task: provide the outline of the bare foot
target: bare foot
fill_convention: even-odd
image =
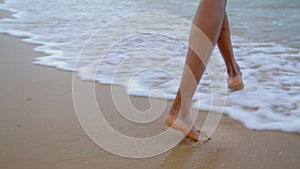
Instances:
[[[236,75],[238,76],[231,77],[229,78],[228,83],[228,88],[234,90],[241,90],[245,87],[244,86],[243,82],[242,77],[241,75]]]
[[[229,69],[228,74],[229,78],[228,83],[228,88],[234,90],[240,90],[244,89],[244,86],[242,78],[242,71],[241,73],[240,68],[236,62],[235,65],[233,68]]]
[[[170,113],[168,113],[165,120],[165,124],[170,127],[176,130],[183,132],[183,134],[195,141],[201,142],[205,142],[206,141],[210,139],[207,137],[203,137],[202,139],[203,134],[200,133],[193,125],[190,119],[186,118],[183,118],[178,115],[174,115]]]

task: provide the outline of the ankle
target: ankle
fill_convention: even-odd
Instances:
[[[229,78],[238,77],[236,76],[241,77],[242,75],[242,74],[238,65],[235,63],[234,66],[233,66],[229,68],[226,69],[229,71],[227,71]]]
[[[172,107],[169,112],[168,115],[175,117],[180,116],[178,117],[183,117],[183,118],[187,116],[187,110],[183,110],[179,108],[180,109],[174,108]]]

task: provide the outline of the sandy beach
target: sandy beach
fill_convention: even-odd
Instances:
[[[98,168],[109,169],[129,168],[158,169],[200,169],[204,168],[219,169],[251,169],[256,168],[279,169],[298,169],[300,165],[300,134],[275,131],[255,131],[247,129],[241,124],[224,115],[211,140],[205,144],[195,143],[185,139],[168,152],[151,158],[137,159],[123,158],[112,154],[97,146],[86,134],[81,127],[74,109],[72,97],[72,72],[61,71],[56,69],[32,64],[34,58],[44,54],[32,51],[37,46],[22,41],[18,38],[4,34],[0,34],[0,49],[1,53],[0,62],[1,85],[0,108],[1,106],[0,121],[0,169],[32,169],[37,168],[54,169]],[[110,86],[97,84],[96,89],[97,102],[101,104],[107,118],[111,119],[111,125],[118,129],[122,133],[133,136],[143,136],[158,133],[166,128],[163,124],[163,116],[154,122],[140,127],[125,120],[120,116],[114,106],[110,93]],[[140,97],[130,97],[133,104],[139,109],[144,110],[149,107],[148,99]],[[8,13],[0,11],[1,17],[9,17]],[[201,123],[203,115],[200,115],[196,123]],[[165,114],[172,102],[168,101]]]

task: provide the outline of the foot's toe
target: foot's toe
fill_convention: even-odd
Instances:
[[[240,90],[244,89],[244,84],[242,83],[234,85],[229,85],[228,88],[234,90]]]
[[[206,133],[202,132],[200,134],[200,138],[199,142],[206,142],[210,140],[211,139]]]
[[[186,137],[191,139],[197,142],[208,142],[206,141],[210,140],[209,136],[203,132],[200,132],[202,131],[196,129],[193,127],[186,136]]]
[[[234,90],[242,90],[244,87],[244,85],[241,77],[235,76],[237,77],[230,78],[228,82],[228,88]]]
[[[197,142],[200,141],[200,134],[202,134],[194,130],[192,130],[190,131],[186,134],[186,137],[193,140]]]

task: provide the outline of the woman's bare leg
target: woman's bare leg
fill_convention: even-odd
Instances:
[[[228,83],[228,88],[236,90],[240,90],[244,88],[243,82],[242,79],[242,74],[238,65],[236,61],[235,60],[231,42],[231,39],[230,30],[228,18],[226,14],[225,12],[225,14],[221,31],[217,44],[225,62],[227,69],[229,78]]]
[[[189,137],[197,141],[201,141],[200,134],[194,127],[189,114],[192,98],[199,82],[205,69],[206,63],[211,55],[212,49],[207,49],[211,46],[214,46],[219,38],[219,35],[222,27],[224,16],[225,16],[226,0],[203,0],[199,6],[195,16],[193,24],[197,28],[203,32],[207,37],[206,41],[210,41],[211,42],[197,41],[198,37],[202,38],[197,31],[198,30],[192,28],[190,38],[189,47],[186,59],[186,63],[184,67],[183,74],[180,86],[176,97],[170,111],[167,115],[165,120],[165,124],[177,130],[181,131]],[[212,45],[207,45],[208,42]]]

